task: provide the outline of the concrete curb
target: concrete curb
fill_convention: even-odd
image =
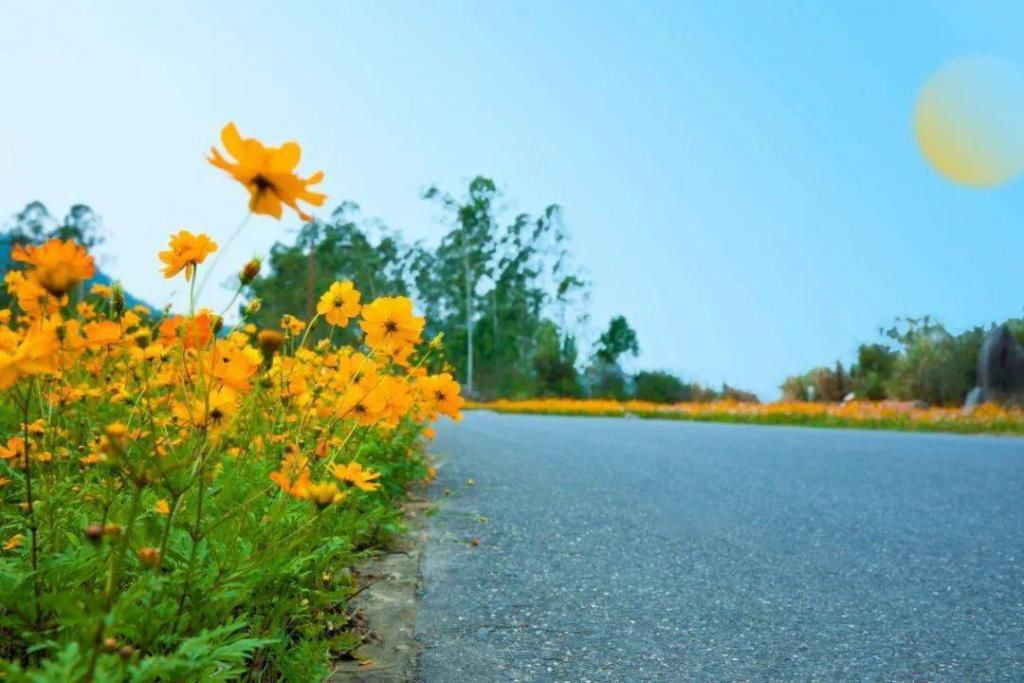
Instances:
[[[403,683],[416,680],[419,649],[419,644],[416,638],[416,619],[418,608],[418,592],[420,585],[420,564],[426,531],[425,516],[433,504],[420,492],[416,492],[412,500],[404,506],[408,530],[387,553],[372,559],[359,569],[365,588],[352,602],[352,609],[361,611],[371,630],[368,642],[356,650],[355,659],[337,662],[331,676],[326,680],[330,683]]]

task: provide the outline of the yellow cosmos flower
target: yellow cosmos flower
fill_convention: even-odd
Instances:
[[[304,483],[298,490],[296,497],[313,502],[317,507],[323,508],[340,502],[345,498],[346,494],[340,490],[335,482],[319,482],[315,483]]]
[[[159,253],[159,259],[165,263],[163,273],[166,278],[172,278],[184,269],[186,281],[190,280],[195,271],[197,265],[202,263],[208,255],[216,251],[217,245],[205,234],[196,235],[186,230],[181,230],[176,234],[172,236],[169,243],[170,249]]]
[[[317,306],[317,313],[323,316],[329,324],[341,327],[347,326],[349,320],[359,314],[360,308],[359,304],[360,294],[354,287],[351,281],[346,280],[333,283],[320,299]]]
[[[24,539],[24,535],[19,533],[6,540],[2,547],[3,551],[9,551],[18,548],[22,545]]]
[[[193,399],[190,405],[175,403],[172,408],[175,415],[181,422],[191,425],[199,429],[208,429],[212,431],[218,431],[226,427],[237,408],[237,396],[232,390],[224,388],[211,391],[207,402],[199,398]]]
[[[406,297],[381,297],[363,307],[360,325],[366,335],[366,343],[374,350],[397,358],[407,356],[413,346],[421,340],[421,334],[424,327],[424,319],[413,314],[411,300]]]
[[[57,313],[67,302],[66,296],[57,297],[50,294],[37,280],[27,277],[23,271],[10,271],[3,278],[9,293],[17,300],[19,309],[32,318],[39,318],[45,315]]]
[[[461,418],[460,410],[465,401],[460,394],[461,387],[448,372],[435,375],[431,375],[418,379],[416,384],[422,398],[431,409],[456,420]]]
[[[285,314],[281,319],[280,326],[287,332],[293,336],[296,336],[305,329],[305,322],[289,314]]]
[[[57,370],[59,357],[58,351],[59,346],[55,330],[55,322],[46,324],[37,324],[28,331],[16,348],[6,351],[0,349],[0,390],[8,388],[24,376],[44,374],[51,374]]]
[[[294,451],[287,454],[280,464],[279,469],[270,473],[269,477],[281,490],[297,498],[310,482],[309,477],[308,458]]]
[[[373,471],[368,468],[364,469],[358,462],[352,461],[346,465],[336,464],[332,467],[332,472],[338,479],[349,483],[364,491],[374,491],[380,488],[380,484],[375,481],[380,478],[381,474]]]
[[[82,326],[82,331],[85,338],[85,345],[92,347],[100,347],[117,345],[123,341],[123,337],[121,326],[117,323],[110,321],[94,321],[86,324]]]
[[[72,241],[66,241],[54,238],[39,246],[33,245],[15,245],[11,252],[11,259],[31,265],[30,276],[49,292],[59,298],[76,285],[94,276],[96,271],[94,261],[85,248]]]
[[[10,460],[14,461],[23,460],[25,451],[24,440],[20,437],[15,436],[8,439],[6,446],[0,444],[0,460]]]
[[[154,512],[158,514],[165,515],[169,515],[170,511],[170,507],[169,503],[166,499],[158,500],[154,507]]]
[[[210,163],[228,173],[251,193],[249,207],[253,213],[281,218],[283,204],[291,207],[303,221],[311,221],[311,216],[305,213],[298,205],[300,201],[316,206],[322,206],[327,195],[311,191],[308,187],[322,181],[324,175],[320,170],[308,178],[302,179],[294,172],[301,158],[301,148],[296,142],[287,142],[278,147],[267,146],[253,138],[242,138],[233,122],[224,127],[221,134],[221,140],[228,155],[234,158],[234,162],[227,160],[216,147],[211,147]]]

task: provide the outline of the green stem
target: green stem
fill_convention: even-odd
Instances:
[[[222,257],[224,253],[228,251],[247,224],[252,215],[252,211],[248,211],[222,248],[218,250],[211,263],[207,269],[199,286],[198,293],[201,294],[211,274],[215,269]]]

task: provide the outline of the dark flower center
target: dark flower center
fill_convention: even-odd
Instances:
[[[389,319],[384,323],[385,333],[393,333],[397,331],[398,327],[397,323],[394,321]]]
[[[273,183],[262,175],[256,175],[251,181],[259,193],[267,190],[272,190],[274,187]]]

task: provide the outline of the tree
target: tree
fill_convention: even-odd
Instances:
[[[545,320],[539,326],[533,361],[536,378],[533,394],[538,396],[571,397],[579,396],[582,392],[576,367],[577,353],[575,338],[570,335],[563,335],[553,321]]]
[[[677,377],[669,372],[659,371],[643,371],[636,374],[634,378],[634,399],[659,403],[677,403],[692,400],[692,387],[684,383]]]
[[[857,361],[852,367],[850,372],[853,391],[858,398],[870,400],[881,400],[888,397],[886,386],[890,381],[895,364],[899,354],[884,344],[872,343],[858,346]]]
[[[522,212],[506,223],[497,206],[499,194],[493,181],[480,177],[471,181],[466,195],[459,200],[432,187],[425,198],[439,201],[447,215],[451,228],[435,250],[421,249],[413,265],[416,291],[434,331],[444,331],[449,348],[461,350],[452,360],[456,375],[465,382],[467,392],[483,397],[518,395],[534,390],[538,363],[534,362],[542,339],[541,324],[546,320],[557,326],[560,344],[576,344],[566,322],[580,295],[585,295],[587,283],[572,269],[560,207],[550,204],[537,217]],[[547,365],[551,356],[541,359],[540,365]]]
[[[640,353],[636,334],[624,316],[619,315],[612,318],[606,331],[601,334],[598,341],[595,356],[600,360],[608,364],[617,364],[619,357],[627,353],[635,357]]]
[[[247,291],[249,298],[258,297],[262,302],[261,310],[253,317],[253,322],[263,327],[275,328],[284,313],[309,317],[310,311],[307,303],[308,279],[312,276],[312,291],[318,296],[337,280],[351,280],[366,300],[388,295],[405,295],[409,293],[408,282],[410,265],[418,249],[404,245],[400,239],[378,224],[361,221],[357,204],[345,201],[332,214],[329,222],[309,222],[299,231],[293,244],[275,243],[261,275],[252,282]],[[308,254],[312,251],[316,265],[315,270],[310,270]],[[368,234],[371,229],[382,235],[374,242]],[[354,329],[336,333],[355,337]],[[316,335],[326,334],[322,325]]]

